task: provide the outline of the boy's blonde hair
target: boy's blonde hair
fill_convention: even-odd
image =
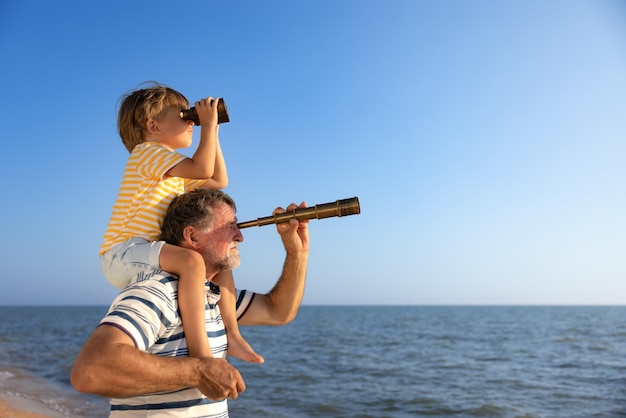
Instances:
[[[147,134],[147,121],[153,119],[158,121],[162,120],[170,109],[174,109],[181,110],[189,108],[189,102],[182,94],[173,89],[155,82],[150,82],[154,84],[148,87],[136,90],[122,97],[118,117],[118,131],[121,138],[128,151],[131,153],[135,146],[144,142]]]

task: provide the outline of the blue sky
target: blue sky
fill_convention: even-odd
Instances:
[[[311,222],[312,246],[305,304],[623,304],[626,293],[626,163],[626,7],[618,0],[430,1],[402,0],[168,2],[158,1],[4,1],[0,3],[1,113],[5,195],[0,211],[5,238],[0,245],[2,266],[0,304],[108,304],[117,292],[102,276],[97,254],[128,154],[115,131],[118,97],[145,81],[153,79],[177,89],[192,101],[208,95],[226,98],[232,122],[221,126],[220,135],[231,179],[226,191],[237,200],[241,221],[269,215],[274,208],[294,201],[312,204],[359,196],[362,214]],[[283,265],[282,247],[273,227],[245,229],[241,267],[234,272],[239,287],[268,291]],[[184,153],[192,155],[198,136]]]

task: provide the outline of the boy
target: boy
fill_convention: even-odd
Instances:
[[[191,146],[194,122],[182,120],[181,111],[189,108],[189,102],[182,94],[168,87],[157,84],[137,90],[124,97],[118,115],[118,130],[124,144],[131,154],[128,160],[110,222],[104,236],[100,254],[104,275],[110,283],[119,288],[125,288],[129,283],[143,279],[142,273],[157,268],[176,274],[180,279],[178,288],[180,312],[190,357],[212,357],[205,326],[205,292],[206,270],[202,257],[196,252],[160,241],[161,227],[166,210],[175,196],[200,187],[219,189],[226,187],[228,180],[226,166],[219,142],[217,118],[217,101],[209,97],[194,103],[201,125],[200,143],[191,159],[174,150]],[[222,288],[220,306],[228,335],[228,354],[250,362],[263,363],[263,358],[254,352],[239,332],[235,312],[234,279],[229,271],[220,274],[214,281]]]

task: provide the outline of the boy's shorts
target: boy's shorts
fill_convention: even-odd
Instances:
[[[109,283],[118,288],[122,289],[135,281],[139,273],[148,271],[159,268],[159,259],[161,250],[165,242],[163,241],[151,241],[141,238],[132,238],[124,242],[116,245],[107,252],[101,255],[102,270]]]

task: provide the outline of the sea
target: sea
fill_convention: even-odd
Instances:
[[[250,364],[234,359],[230,361],[240,370],[248,389],[229,405],[231,417],[295,418],[300,417],[582,417],[626,417],[626,306],[303,306],[294,322],[282,327],[244,327],[241,332],[255,350],[266,358],[263,365]],[[107,399],[76,393],[69,384],[69,371],[80,348],[106,311],[106,307],[0,307],[0,391],[42,403],[66,417],[107,417],[108,405]]]

